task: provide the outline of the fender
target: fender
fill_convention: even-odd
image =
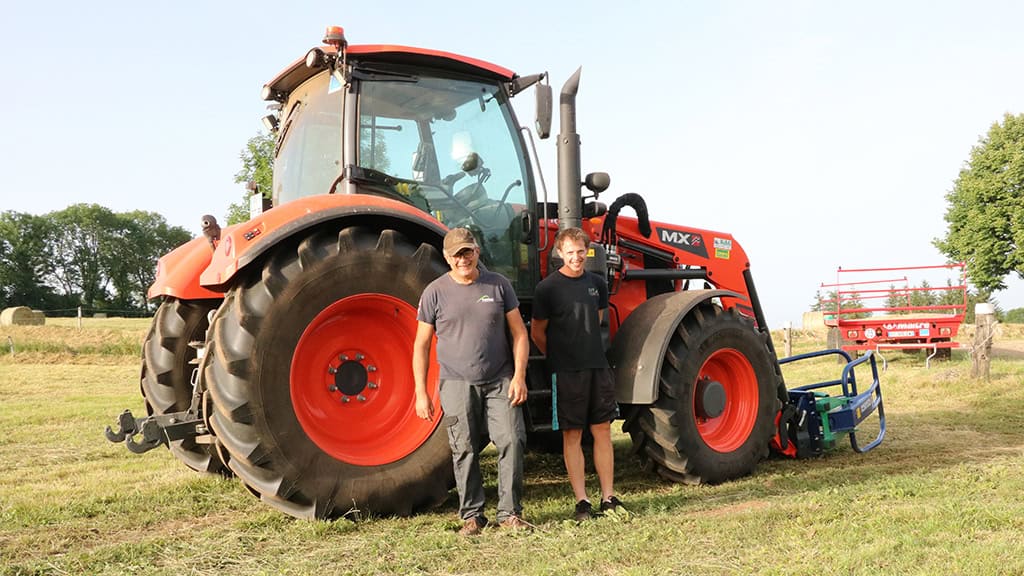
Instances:
[[[184,300],[203,299],[223,299],[223,294],[200,286],[199,277],[202,272],[209,264],[213,255],[213,251],[205,237],[197,237],[167,253],[158,260],[155,278],[147,293],[147,298],[151,299],[163,296],[169,296]]]
[[[200,276],[200,284],[207,289],[224,291],[226,286],[239,271],[254,261],[261,255],[282,241],[316,225],[326,222],[354,216],[389,221],[389,226],[395,226],[396,220],[407,225],[403,228],[425,229],[440,239],[448,231],[444,225],[419,209],[403,202],[382,197],[362,194],[334,194],[311,196],[297,199],[272,209],[241,225],[225,230],[209,264]]]
[[[645,301],[632,312],[621,325],[609,352],[609,360],[615,374],[617,402],[621,404],[652,404],[657,398],[661,364],[673,332],[685,316],[699,304],[717,297],[729,297],[745,299],[741,294],[726,290],[695,290],[662,294]]]

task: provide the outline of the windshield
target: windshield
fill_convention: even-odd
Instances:
[[[359,171],[355,175],[363,184],[388,188],[450,227],[467,226],[478,237],[485,266],[509,277],[518,288],[529,286],[529,264],[522,238],[520,217],[527,205],[527,173],[518,132],[507,96],[500,85],[460,79],[418,77],[364,82],[360,90]]]

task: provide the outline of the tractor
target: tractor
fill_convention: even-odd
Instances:
[[[607,354],[615,373],[622,423],[644,468],[677,483],[717,483],[750,474],[771,449],[788,456],[818,455],[846,434],[858,452],[876,447],[884,434],[884,412],[873,356],[853,359],[838,349],[778,360],[743,247],[729,234],[651,220],[643,197],[624,193],[608,206],[597,200],[611,182],[604,172],[582,175],[575,109],[581,69],[568,78],[559,95],[558,198],[551,200],[540,171],[534,139],[549,137],[554,103],[547,73],[520,76],[501,66],[444,51],[389,45],[349,45],[341,27],[329,27],[323,41],[265,85],[262,95],[273,111],[264,120],[276,137],[272,191],[258,191],[251,220],[221,229],[212,216],[203,218],[203,234],[162,257],[148,297],[162,300],[143,345],[140,384],[147,414],[138,418],[126,409],[105,436],[139,454],[163,445],[192,470],[235,476],[267,505],[298,518],[335,519],[354,509],[380,515],[407,515],[441,503],[454,485],[450,448],[441,421],[416,418],[411,361],[418,298],[426,285],[448,270],[441,253],[442,237],[452,227],[469,227],[482,247],[481,264],[510,278],[529,323],[533,291],[540,279],[559,265],[552,241],[559,228],[579,226],[592,238],[590,268],[608,279],[611,297],[605,324]],[[528,370],[529,400],[525,406],[530,446],[553,446],[551,376],[542,356],[534,350]],[[780,364],[826,353],[846,356],[841,378],[787,390]],[[512,100],[532,87],[536,98],[535,131],[519,126]],[[882,422],[877,438],[861,446],[855,427],[872,413]],[[870,365],[871,380],[859,390],[855,368]],[[432,358],[429,379],[436,384],[437,368]]]

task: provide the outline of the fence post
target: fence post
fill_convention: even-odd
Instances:
[[[976,303],[975,308],[975,315],[976,331],[971,352],[972,361],[971,378],[990,380],[990,359],[994,327],[994,306],[989,303]]]
[[[77,311],[77,321],[78,329],[81,330],[82,328],[82,310],[81,306],[78,306]]]
[[[784,337],[785,357],[788,357],[792,356],[792,321],[786,321],[784,328]]]

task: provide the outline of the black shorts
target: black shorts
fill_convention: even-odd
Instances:
[[[615,397],[615,388],[613,374],[610,368],[566,372],[556,372],[555,376],[554,413],[556,430],[573,429],[582,429],[588,426],[613,421],[618,415],[618,407]]]

